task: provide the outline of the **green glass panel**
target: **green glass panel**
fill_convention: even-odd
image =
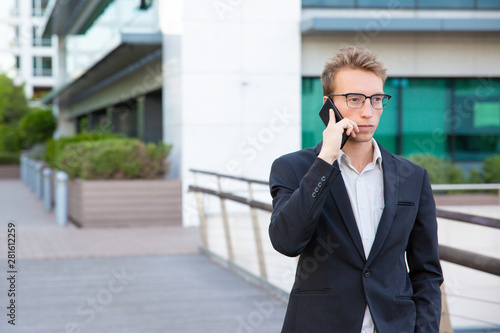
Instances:
[[[500,153],[500,79],[478,78],[472,79],[457,79],[455,86],[455,107],[456,159],[460,161],[480,161],[491,155]]]
[[[376,131],[374,137],[382,146],[394,154],[398,153],[397,150],[398,121],[398,114],[397,110],[398,106],[398,89],[399,79],[387,79],[384,88],[384,92],[392,96],[388,104],[384,109],[378,126]]]
[[[449,137],[449,120],[451,101],[450,82],[445,79],[405,79],[402,88],[402,154],[406,156],[417,153],[429,153],[441,157],[449,157],[447,149]]]
[[[319,116],[319,112],[323,104],[322,102],[323,94],[321,80],[318,78],[303,78],[302,81],[302,148],[308,148],[317,145],[322,139],[322,133],[325,127]]]

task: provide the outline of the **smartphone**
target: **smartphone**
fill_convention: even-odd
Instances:
[[[334,104],[332,100],[328,97],[319,113],[319,115],[326,127],[327,125],[328,127],[329,117],[329,109],[333,109],[335,116],[336,122],[338,122],[343,119],[343,118],[339,111]],[[342,140],[341,144],[340,149],[342,149],[349,137],[346,133],[345,129],[342,136]]]

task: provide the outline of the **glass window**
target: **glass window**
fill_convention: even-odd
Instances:
[[[477,0],[477,7],[481,9],[498,8],[500,8],[500,1],[496,0]]]
[[[456,137],[456,160],[481,160],[492,154],[500,153],[500,79],[480,78],[478,79],[456,79],[454,101],[454,125]]]
[[[390,0],[358,0],[358,6],[361,7],[384,8],[411,8],[415,7],[415,0],[402,0],[398,1]]]
[[[402,91],[401,97],[402,117],[402,149],[401,153],[406,156],[411,154],[420,153],[429,153],[441,157],[449,157],[447,153],[448,142],[450,129],[449,122],[451,100],[450,87],[450,82],[445,79],[401,79]]]
[[[21,67],[21,65],[20,56],[16,56],[15,59],[16,57],[16,69],[20,69]]]
[[[422,8],[474,8],[474,0],[455,0],[451,1],[447,0],[418,0],[418,6]]]
[[[399,79],[387,79],[384,88],[384,92],[392,96],[387,107],[383,111],[379,124],[373,137],[385,148],[391,152],[397,154],[398,152],[397,144],[398,134],[398,112],[399,98],[398,93]]]
[[[47,7],[49,0],[32,0],[32,16],[43,16],[44,12]]]
[[[322,139],[322,133],[325,127],[325,126],[319,116],[319,112],[323,104],[322,102],[323,94],[321,80],[318,78],[303,78],[302,83],[302,147],[305,148],[312,147],[319,143]]]
[[[355,3],[354,4],[354,0],[303,0],[302,2],[302,6],[307,7],[354,7]]]
[[[52,76],[52,61],[51,57],[34,57],[33,60],[33,70],[34,68],[33,75],[36,76]]]

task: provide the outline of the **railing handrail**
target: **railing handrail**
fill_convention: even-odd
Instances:
[[[432,184],[431,186],[433,191],[446,190],[500,190],[500,183],[478,183],[476,184]]]
[[[233,179],[247,182],[259,184],[264,185],[269,185],[269,182],[267,181],[258,180],[249,178],[233,176],[224,174],[196,169],[190,169],[189,171],[202,174],[218,176],[219,177]]]
[[[477,270],[500,276],[500,259],[479,254],[447,246],[443,245],[439,245],[440,259],[446,261]],[[224,192],[193,185],[189,185],[188,189],[193,192],[204,193],[216,196],[220,198],[235,201],[249,206],[255,208],[270,212],[273,210],[272,205],[262,202],[235,195],[229,192]],[[496,219],[468,214],[460,213],[437,209],[437,217],[441,217],[495,228],[500,228],[500,220]],[[203,172],[214,175],[214,173]],[[248,181],[246,178],[244,181]]]
[[[463,222],[489,227],[493,228],[500,229],[500,219],[482,216],[463,213],[450,211],[437,208],[436,213],[437,217],[458,221]]]

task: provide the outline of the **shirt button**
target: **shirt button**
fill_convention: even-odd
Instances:
[[[321,179],[322,182],[325,182],[326,181],[326,177],[324,176],[322,176]]]
[[[363,237],[367,240],[370,238],[368,237],[370,236],[366,235]]]

